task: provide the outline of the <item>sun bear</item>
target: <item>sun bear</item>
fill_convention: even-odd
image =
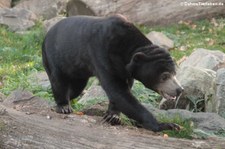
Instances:
[[[118,116],[121,112],[130,118],[135,120],[145,128],[156,132],[169,129],[174,129],[179,130],[179,126],[172,123],[159,123],[148,110],[138,102],[138,101],[131,93],[131,88],[135,79],[143,83],[145,87],[153,90],[160,94],[167,99],[174,99],[182,93],[183,89],[175,78],[176,72],[175,65],[168,51],[165,50],[153,44],[130,22],[120,15],[114,15],[116,16],[104,17],[76,16],[65,18],[59,22],[48,31],[44,40],[42,49],[43,63],[45,69],[48,75],[51,85],[55,101],[57,105],[56,112],[67,114],[73,112],[69,101],[80,95],[88,82],[89,77],[96,76],[99,80],[102,87],[105,91],[109,99],[109,104],[106,116],[103,118],[107,121],[116,123]]]

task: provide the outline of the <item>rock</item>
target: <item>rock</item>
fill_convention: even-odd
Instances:
[[[164,99],[161,101],[160,106],[161,109],[171,109],[175,108],[188,109],[194,110],[192,109],[194,108],[196,112],[202,111],[213,112],[217,112],[219,111],[218,107],[220,106],[225,107],[220,104],[221,99],[225,97],[222,92],[223,88],[221,84],[216,86],[216,71],[221,68],[225,66],[225,54],[220,51],[214,51],[200,48],[195,50],[188,58],[181,62],[180,67],[177,73],[177,77],[185,89],[184,93],[177,104],[173,101],[167,101]],[[216,93],[216,88],[221,91]]]
[[[10,8],[11,6],[11,4],[12,0],[1,0],[0,3],[0,8]]]
[[[108,98],[105,93],[101,86],[97,85],[92,85],[85,93],[82,97],[78,102],[79,103],[85,105],[90,105],[92,102],[92,104],[95,103],[107,100]]]
[[[29,83],[32,85],[36,86],[40,86],[44,89],[47,89],[51,88],[51,85],[48,77],[46,72],[39,72],[31,74],[28,78]]]
[[[194,122],[194,127],[195,129],[199,129],[211,134],[213,133],[217,134],[216,133],[222,130],[225,130],[225,119],[215,113],[203,112],[194,113],[186,110],[179,109],[161,110],[158,109],[149,104],[145,104],[145,106],[149,111],[153,113],[153,115],[157,117],[163,116],[173,119],[171,118],[176,117],[178,116],[184,120],[190,120]]]
[[[215,71],[219,69],[220,68],[225,66],[225,54],[223,52],[219,51],[215,51],[199,48],[201,49],[195,49],[194,51],[186,60],[181,63],[180,67],[188,66],[199,67],[213,70]]]
[[[3,103],[8,104],[15,103],[19,103],[20,101],[24,101],[32,99],[34,96],[31,92],[20,90],[16,90],[12,92],[3,102]]]
[[[218,114],[224,118],[225,118],[225,68],[221,68],[223,69],[219,69],[217,72],[216,81],[216,96],[215,98],[217,99],[215,99],[217,103],[216,107],[218,108],[217,113],[218,111]]]
[[[67,0],[34,0],[25,0],[20,2],[14,7],[19,8],[23,8],[31,11],[37,15],[39,19],[40,18],[43,18],[44,20],[46,19],[50,19],[59,15],[60,14],[64,14],[66,10],[66,8]]]
[[[183,95],[179,101],[178,104],[178,109],[179,107],[179,103],[182,103],[182,100],[189,100],[191,104],[193,107],[189,107],[191,108],[191,111],[194,107],[197,106],[195,110],[199,109],[201,111],[214,112],[216,111],[215,106],[215,100],[212,100],[212,97],[215,93],[215,84],[216,72],[208,69],[192,67],[193,66],[184,66],[178,71],[177,75],[177,79],[178,79],[185,90]],[[202,100],[202,102],[199,101]],[[199,111],[195,111],[198,112],[200,112]]]
[[[91,105],[87,107],[82,110],[85,115],[94,116],[104,116],[104,115],[106,112],[107,111],[109,102],[107,101],[103,101],[98,103],[97,104]]]
[[[174,42],[165,35],[164,34],[160,32],[153,31],[151,32],[146,35],[149,40],[153,42],[153,44],[154,44],[166,49],[167,50],[168,50],[174,47]]]
[[[90,7],[83,2],[78,0],[70,0],[67,5],[67,15],[70,16],[81,15],[85,15],[94,16],[95,14]]]
[[[8,106],[6,107],[11,107],[18,111],[23,111],[23,112],[32,114],[37,113],[41,113],[45,115],[48,114],[51,109],[51,108],[53,105],[54,104],[49,102],[49,101],[41,99],[38,97],[34,96],[31,92],[23,90],[19,90],[19,89],[14,91],[3,101],[3,105]]]
[[[158,25],[173,24],[182,20],[191,20],[203,18],[216,16],[225,14],[223,6],[217,6],[213,5],[205,7],[200,7],[202,6],[196,7],[188,6],[184,5],[187,3],[194,2],[196,3],[196,0],[190,0],[184,3],[179,0],[168,1],[166,0],[140,0],[142,1],[134,0],[110,0],[112,1],[106,0],[76,0],[83,3],[84,3],[87,9],[91,12],[93,11],[96,16],[108,16],[114,14],[121,14],[125,16],[132,22],[139,24],[154,25]],[[221,0],[214,0],[213,2],[221,2]],[[206,0],[203,2],[212,2],[211,0]],[[75,14],[69,14],[72,15],[77,15],[77,11],[75,11]]]
[[[0,115],[3,115],[7,113],[6,109],[1,107],[0,108]]]
[[[186,120],[190,120],[194,122],[194,126],[198,129],[200,129],[207,132],[214,133],[219,132],[217,131],[225,130],[225,119],[219,116],[219,115],[215,113],[211,113],[205,112],[207,113],[202,112],[194,113],[186,110],[176,109],[170,109],[172,110],[168,110],[166,114],[168,116],[174,116],[178,115],[182,118]]]
[[[216,72],[208,69],[192,67],[193,66],[183,66],[178,70],[177,74],[177,78],[180,82],[181,84],[184,88],[184,92],[177,103],[177,104],[176,108],[185,109],[190,108],[190,110],[194,110],[196,112],[202,111],[215,112],[216,110],[214,105],[216,105],[215,100],[212,100],[212,97],[215,93],[215,84]],[[163,103],[162,101],[160,104],[160,108],[165,109],[171,109],[175,108],[175,102],[171,103],[171,101],[167,100]],[[190,103],[190,107],[188,107],[189,105]]]
[[[45,32],[48,32],[50,28],[58,22],[67,17],[58,16],[56,17],[55,17],[49,20],[45,20],[44,23],[44,28]]]
[[[10,30],[15,31],[24,31],[30,28],[36,24],[34,23],[37,19],[36,15],[30,11],[23,9],[10,9],[6,8],[4,9],[0,9],[0,24],[2,24],[8,26]]]

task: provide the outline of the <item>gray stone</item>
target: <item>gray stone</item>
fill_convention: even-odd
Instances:
[[[203,130],[203,131],[216,133],[216,132],[221,130],[225,130],[225,119],[221,117],[218,114],[214,113],[202,112],[194,113],[186,110],[174,109],[170,109],[172,110],[168,110],[167,113],[168,116],[173,116],[180,115],[181,118],[188,120],[190,120],[194,122],[194,126],[196,126],[196,128]]]
[[[107,100],[108,98],[101,86],[97,85],[94,82],[93,84],[95,85],[93,85],[89,88],[78,102],[79,103],[85,105],[92,104],[90,103],[95,103]]]
[[[11,6],[11,4],[12,0],[1,0],[0,3],[0,8],[10,8]]]
[[[217,111],[219,115],[223,117],[224,119],[225,117],[225,68],[221,68],[223,69],[219,69],[217,72],[216,83],[216,95],[215,99],[216,98],[215,100],[217,101],[217,106],[215,106],[219,109]]]
[[[40,86],[44,89],[49,89],[51,87],[49,79],[46,73],[47,72],[39,72],[31,74],[28,78],[29,83],[32,85],[36,86]]]
[[[201,111],[215,112],[216,111],[215,106],[216,104],[215,100],[212,100],[212,96],[215,94],[215,84],[216,72],[208,69],[200,68],[189,66],[184,66],[178,70],[177,74],[177,78],[180,82],[181,84],[184,88],[184,92],[177,103],[175,107],[176,102],[167,101],[163,100],[161,100],[166,102],[160,102],[160,108],[165,109],[165,107],[167,107],[166,109],[180,108],[181,109],[188,109],[190,104],[191,104],[190,110],[193,110],[202,109]],[[203,102],[199,102],[201,99],[202,101]],[[197,107],[192,107],[196,105]],[[196,104],[198,102],[198,106]],[[195,111],[198,112],[200,111]]]
[[[195,49],[194,51],[186,60],[181,63],[180,67],[187,66],[199,67],[209,69],[216,71],[216,70],[225,65],[225,54],[223,52],[219,51],[215,51],[199,48],[201,49]]]
[[[36,24],[34,23],[37,19],[37,18],[35,14],[28,10],[22,9],[14,9],[16,8],[10,9],[6,8],[4,9],[0,9],[0,24],[2,24],[8,26],[10,30],[15,31],[23,31],[28,29],[34,26]]]
[[[83,15],[94,16],[95,14],[89,6],[83,2],[79,0],[70,0],[67,5],[67,14],[68,16]]]
[[[157,25],[173,24],[182,20],[191,20],[208,17],[210,15],[211,17],[219,15],[219,14],[224,15],[224,6],[215,6],[215,5],[204,7],[197,7],[185,6],[183,2],[187,1],[175,0],[171,1],[165,0],[113,0],[76,0],[82,2],[86,4],[87,8],[94,12],[95,16],[108,16],[114,14],[121,14],[126,16],[132,22],[139,24]],[[187,2],[199,2],[194,0],[190,0]],[[204,2],[212,2],[211,0],[204,0]],[[214,0],[213,2],[217,2],[221,2],[221,0]]]
[[[45,32],[48,32],[50,28],[56,24],[58,22],[67,17],[58,16],[56,17],[55,17],[49,20],[45,20],[44,23],[44,28]]]
[[[173,118],[178,116],[184,120],[189,120],[193,121],[195,129],[199,129],[211,134],[212,133],[217,133],[218,131],[225,130],[225,119],[215,113],[203,112],[194,113],[186,110],[179,109],[161,110],[158,109],[153,107],[152,105],[145,104],[145,106],[149,111],[153,113],[154,116],[158,117],[160,116],[164,116],[172,119]]]
[[[160,32],[153,31],[151,32],[146,35],[149,40],[153,42],[153,44],[157,45],[168,50],[174,47],[174,42],[165,35],[164,34]]]
[[[6,104],[19,103],[20,101],[24,101],[29,100],[35,96],[30,92],[21,90],[18,90],[20,89],[14,91],[2,102]]]
[[[59,15],[60,14],[65,14],[66,10],[67,0],[25,0],[20,2],[14,7],[19,8],[23,8],[31,11],[36,14],[39,18],[43,18],[44,20],[46,19],[50,19]]]
[[[212,95],[216,94],[215,93],[215,84],[216,72],[208,69],[192,67],[193,66],[184,66],[178,71],[177,76],[177,77],[181,84],[184,88],[185,90],[183,96],[187,101],[187,96],[190,101],[190,97],[196,104],[197,100],[199,100],[204,99],[204,103],[205,103],[202,108],[205,109],[201,111],[215,112],[215,108],[211,105],[215,105],[215,101],[212,100]],[[180,99],[182,102],[182,98]]]
[[[35,113],[44,114],[46,115],[51,109],[55,104],[52,102],[45,100],[39,98],[39,97],[32,95],[34,94],[28,91],[19,89],[12,92],[11,93],[3,102],[3,105],[14,108],[15,110],[22,111],[26,112],[26,114],[31,114]]]
[[[195,49],[193,53],[185,60],[181,63],[180,68],[177,73],[177,77],[181,84],[185,89],[184,93],[181,97],[177,103],[174,101],[168,101],[164,99],[161,101],[160,106],[161,109],[171,109],[175,108],[188,109],[193,109],[202,111],[213,112],[217,112],[219,111],[218,107],[220,106],[225,107],[221,105],[222,100],[225,96],[223,94],[223,85],[216,85],[216,71],[221,68],[225,67],[225,54],[220,51],[215,51],[199,48],[201,49]],[[221,91],[216,93],[216,88]],[[193,105],[190,107],[191,103]]]

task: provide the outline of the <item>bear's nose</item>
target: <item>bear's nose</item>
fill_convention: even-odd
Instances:
[[[176,89],[177,95],[178,97],[184,90],[184,88],[182,87],[180,87]]]

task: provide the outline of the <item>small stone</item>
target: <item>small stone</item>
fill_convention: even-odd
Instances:
[[[186,51],[187,49],[187,47],[186,46],[182,46],[178,49],[181,51]]]
[[[65,119],[69,118],[68,117],[67,115],[64,115],[60,118]]]
[[[67,17],[56,16],[58,17],[55,17],[49,20],[44,21],[44,29],[47,33],[48,32],[50,28],[56,24],[58,22]]]
[[[0,115],[4,115],[6,113],[6,109],[0,109]]]
[[[149,40],[153,42],[153,44],[157,45],[167,50],[174,48],[174,42],[165,35],[164,34],[160,32],[153,31],[149,33],[145,36],[149,39]]]
[[[29,83],[32,85],[36,86],[40,86],[44,89],[49,89],[51,87],[49,79],[46,72],[42,71],[44,72],[39,72],[35,73],[37,72],[31,74],[28,78]]]
[[[47,115],[46,118],[50,120],[51,118],[51,116]]]
[[[83,123],[87,123],[89,122],[85,119],[82,119],[81,122]]]
[[[164,134],[163,137],[163,138],[167,139],[169,137],[168,134]]]

